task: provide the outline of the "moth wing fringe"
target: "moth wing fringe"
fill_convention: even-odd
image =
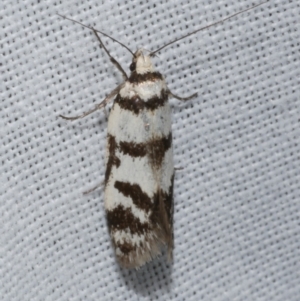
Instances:
[[[130,254],[116,255],[118,263],[124,268],[134,268],[138,270],[140,268],[147,263],[160,256],[164,247],[167,246],[165,238],[161,229],[157,229],[154,236],[152,233],[152,238],[147,238],[144,243],[144,246],[139,247],[129,253]],[[169,261],[169,255],[168,258]]]

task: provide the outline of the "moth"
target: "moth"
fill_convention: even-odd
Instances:
[[[124,82],[111,91],[102,102],[95,106],[95,108],[79,116],[71,117],[59,116],[67,120],[75,120],[86,116],[106,106],[110,101],[114,100],[108,119],[107,134],[105,185],[105,206],[109,230],[117,260],[122,267],[129,268],[139,268],[159,255],[166,247],[168,260],[171,261],[174,246],[173,237],[173,198],[174,170],[172,144],[171,119],[171,112],[168,98],[173,97],[181,101],[186,101],[196,97],[197,93],[187,97],[179,97],[170,91],[163,76],[155,70],[152,59],[156,53],[168,46],[202,30],[215,25],[265,3],[264,2],[234,14],[220,21],[194,31],[165,45],[150,53],[140,48],[134,53],[126,46],[103,32],[61,15],[64,18],[80,24],[93,31],[100,44],[109,57],[111,61],[122,74]],[[106,36],[126,48],[132,55],[132,61],[130,65],[130,73],[129,77],[119,63],[112,57],[100,38],[99,34]]]

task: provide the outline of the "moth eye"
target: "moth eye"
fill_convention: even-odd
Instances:
[[[136,70],[136,63],[134,62],[132,62],[129,68],[130,68],[131,73],[132,72]]]

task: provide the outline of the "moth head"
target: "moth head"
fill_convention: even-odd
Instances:
[[[134,54],[131,65],[130,66],[130,70],[131,72],[135,72],[141,74],[142,74],[155,71],[154,70],[154,69],[151,59],[150,55],[145,54],[145,51],[142,49],[138,49]]]

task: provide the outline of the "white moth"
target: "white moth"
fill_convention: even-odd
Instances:
[[[104,107],[110,100],[115,99],[108,119],[106,160],[105,187],[105,206],[110,234],[115,250],[116,257],[121,266],[127,268],[139,268],[159,255],[165,246],[167,249],[168,259],[172,260],[173,242],[173,193],[174,173],[171,126],[171,113],[168,98],[172,97],[185,101],[197,96],[194,94],[185,98],[174,95],[168,88],[163,76],[155,70],[151,60],[155,53],[167,46],[208,27],[215,25],[241,13],[263,4],[257,5],[239,12],[225,19],[200,29],[169,43],[149,54],[141,49],[134,53],[127,47],[114,39],[109,37],[130,51],[133,57],[130,67],[131,73],[129,77],[116,60],[111,56],[99,37],[98,33],[108,36],[102,32],[73,20],[94,32],[101,46],[109,56],[112,62],[120,71],[124,78],[124,82],[117,87],[99,104],[92,110],[76,117],[67,117],[60,115],[63,119],[72,120],[84,117],[97,110]]]

